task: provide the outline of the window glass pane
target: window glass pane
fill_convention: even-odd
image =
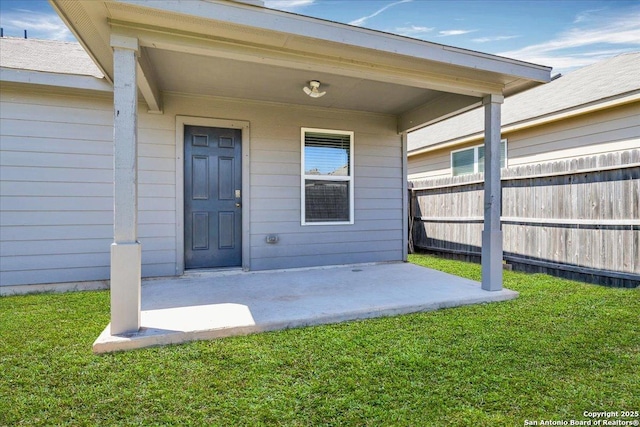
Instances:
[[[349,221],[350,210],[349,205],[349,181],[305,180],[305,217],[306,222],[344,222]]]
[[[305,175],[346,176],[350,175],[349,165],[350,153],[350,135],[342,135],[315,133],[305,133],[305,146],[304,150],[305,162]]]
[[[474,149],[472,148],[470,149],[456,152],[452,153],[452,162],[453,176],[474,173]]]

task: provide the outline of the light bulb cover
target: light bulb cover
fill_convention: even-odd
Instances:
[[[319,98],[325,95],[326,91],[321,92],[319,91],[320,81],[314,80],[313,80],[308,83],[310,87],[306,87],[308,86],[303,87],[303,91],[309,96],[313,98]]]

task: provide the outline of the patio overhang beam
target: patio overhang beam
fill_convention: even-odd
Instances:
[[[338,57],[315,52],[306,52],[279,47],[278,48],[217,38],[208,35],[115,20],[109,20],[113,33],[138,39],[141,47],[158,49],[215,58],[231,59],[247,63],[256,63],[306,71],[321,72],[406,86],[480,98],[490,93],[502,93],[503,84],[452,76],[442,73],[434,73],[419,69],[413,69],[385,64],[350,59],[348,53]]]
[[[398,119],[398,133],[409,132],[422,128],[462,113],[476,108],[482,105],[482,97],[477,97],[457,94],[445,93],[427,103],[400,115]]]
[[[114,48],[113,44],[113,40],[136,40],[136,83],[139,90],[148,107],[148,113],[162,114],[162,96],[154,68],[148,56],[146,48],[142,47],[137,37],[131,34],[124,34],[117,32],[111,32],[111,47]],[[114,58],[113,63],[114,75],[116,66]],[[115,76],[113,76],[112,82],[115,80]]]
[[[146,49],[141,48],[137,59],[137,85],[148,107],[150,113],[162,114],[162,98],[161,93],[153,67],[147,55]]]

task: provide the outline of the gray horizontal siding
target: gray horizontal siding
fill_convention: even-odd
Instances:
[[[32,182],[86,182],[110,182],[113,177],[113,173],[112,169],[100,169],[78,168],[69,167],[65,168],[61,167],[40,167],[18,166],[10,166],[8,163],[2,166],[2,180],[9,182],[29,181]]]
[[[3,154],[0,160],[0,166],[20,166],[34,168],[34,167],[57,168],[64,168],[77,166],[82,168],[112,170],[113,169],[111,156],[99,154],[95,155],[70,153],[26,152],[13,151],[3,150]],[[87,143],[85,140],[78,143]]]
[[[397,230],[367,230],[363,231],[353,231],[349,232],[349,242],[368,242],[375,238],[378,241],[392,241],[397,239]],[[308,235],[305,233],[288,233],[284,232],[279,234],[280,239],[287,244],[294,245],[304,245],[308,244]],[[314,244],[339,244],[344,242],[344,237],[337,233],[319,233],[314,236]],[[269,244],[259,235],[252,236],[252,246],[257,247],[273,247],[273,245]]]
[[[55,225],[51,226],[33,225],[27,226],[4,226],[2,229],[2,240],[6,242],[11,241],[32,241],[37,242],[41,240],[59,240],[89,238],[111,238],[113,235],[113,225]],[[146,237],[172,237],[175,233],[175,224],[140,224],[138,227],[138,235],[143,244]],[[109,248],[106,248],[106,252],[109,252]]]
[[[72,268],[61,268],[45,270],[30,269],[26,269],[18,271],[8,271],[0,272],[2,279],[2,286],[7,286],[29,284],[52,283],[78,282],[82,281],[105,280],[109,278],[110,270],[108,266],[99,266],[91,265],[91,266]]]
[[[625,105],[509,133],[502,135],[508,139],[508,166],[536,165],[542,162],[560,161],[574,158],[619,152],[637,148],[640,144],[640,104],[633,103]],[[481,144],[481,139],[467,144],[409,157],[408,162],[408,169],[409,180],[414,180],[444,176],[451,176],[450,161],[450,151]]]
[[[640,143],[640,104],[635,103],[559,122],[546,126],[514,133],[509,140],[510,166],[537,164],[541,162],[564,160],[577,157],[597,155],[637,148]]]
[[[38,245],[34,246],[32,242],[20,240],[16,241],[4,241],[0,242],[0,251],[5,257],[14,256],[36,255],[59,254],[94,253],[104,252],[105,247],[108,248],[112,242],[112,237],[107,238],[83,239],[71,239],[39,240]],[[175,250],[175,243],[163,237],[148,237],[144,239],[144,250]]]
[[[275,245],[262,245],[252,248],[252,255],[256,258],[275,258],[282,257],[286,258],[302,256],[317,256],[325,258],[330,257],[338,253],[347,257],[352,253],[365,252],[370,250],[378,252],[384,252],[396,250],[400,250],[397,240],[373,240],[377,237],[372,234],[366,242],[367,246],[363,248],[363,242],[356,242],[352,241],[336,243],[319,243],[315,242],[311,245],[307,242],[296,244],[292,244],[286,241],[286,238]]]
[[[113,156],[112,100],[108,97],[67,96],[50,92],[3,90],[0,124],[1,145],[0,162],[0,205],[3,211],[0,220],[0,286],[103,280],[109,278],[110,247],[113,234]],[[175,126],[171,118],[141,114],[139,122],[139,234],[143,249],[143,276],[158,276],[175,274]]]
[[[175,275],[176,245],[176,198],[182,190],[175,187],[175,115],[219,118],[236,118],[251,121],[251,235],[249,240],[252,269],[263,269],[398,260],[402,259],[402,166],[400,138],[395,131],[396,122],[394,117],[321,109],[299,108],[241,101],[212,101],[206,98],[166,94],[164,115],[139,114],[139,234],[143,250],[143,276]],[[2,139],[1,167],[0,284],[7,285],[103,280],[109,277],[109,249],[112,238],[112,148],[112,120],[111,99],[33,91],[25,92],[3,87],[0,124]],[[300,127],[349,130],[355,131],[355,225],[300,226]],[[281,241],[276,245],[267,245],[264,239],[270,233],[279,234]]]
[[[434,152],[408,157],[408,180],[416,180],[424,178],[432,178],[440,176],[451,176],[450,150],[439,150]]]
[[[113,201],[111,197],[107,197],[93,196],[89,194],[81,196],[60,196],[56,197],[44,196],[35,197],[23,196],[4,196],[0,197],[0,202],[4,211],[8,212],[13,211],[92,211],[99,210],[112,212],[113,206]],[[159,198],[157,197],[145,197],[141,195],[139,199],[139,207],[140,211],[150,210],[155,211],[161,211],[163,210],[175,212],[175,199],[170,197]]]
[[[3,212],[18,211],[83,211],[108,210],[112,209],[113,202],[111,197],[93,197],[89,195],[88,196],[68,197],[45,197],[9,196],[4,196],[0,197],[0,202],[2,206]]]
[[[343,241],[349,241],[349,232],[368,231],[373,232],[395,230],[400,233],[402,229],[402,225],[401,220],[358,220],[352,225],[329,225],[300,226],[300,218],[299,216],[294,220],[289,221],[283,220],[276,220],[271,222],[263,221],[254,221],[252,224],[252,238],[257,237],[257,241],[261,241],[267,234],[296,233],[307,235],[309,239],[309,244],[313,244],[313,237],[323,233],[340,235]]]
[[[9,151],[27,153],[40,153],[44,148],[49,153],[80,154],[111,156],[113,150],[113,141],[95,141],[91,144],[79,144],[76,140],[72,141],[55,137],[30,137],[10,135],[3,135],[3,151]]]
[[[104,211],[88,211],[84,212],[72,211],[56,211],[52,212],[46,211],[9,211],[4,213],[0,217],[0,225],[7,227],[10,226],[29,226],[35,224],[39,226],[51,226],[60,225],[64,226],[91,225],[110,225],[112,222],[112,213]]]
[[[364,262],[402,260],[402,185],[403,181],[401,140],[396,131],[395,117],[330,110],[226,100],[222,101],[168,94],[165,100],[165,113],[217,118],[231,117],[251,121],[251,176],[250,243],[251,268],[255,270]],[[354,131],[354,144],[355,221],[354,225],[301,226],[301,175],[300,164],[301,152],[300,127]],[[278,234],[281,240],[273,246],[265,243],[266,234]]]
[[[31,118],[23,120],[7,119],[0,119],[0,127],[5,135],[14,136],[20,136],[25,135],[25,126],[28,126],[28,136],[40,138],[45,138],[52,134],[61,139],[76,141],[86,141],[88,137],[93,141],[110,141],[113,137],[113,129],[108,122],[104,123],[89,124],[67,123],[60,122],[56,123],[37,120],[37,117],[31,116]],[[83,114],[80,111],[75,114]]]
[[[292,259],[289,257],[265,258],[260,258],[254,259],[252,268],[255,270],[262,270],[286,268],[295,268],[348,264],[378,262],[398,261],[397,251],[402,249],[387,251],[375,251],[370,248],[362,252],[338,253],[333,253],[321,256],[316,255],[298,256]]]

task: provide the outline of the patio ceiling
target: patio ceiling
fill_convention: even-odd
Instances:
[[[480,105],[482,97],[491,94],[508,94],[549,80],[550,68],[469,51],[226,0],[174,1],[150,2],[141,0],[96,1],[49,0],[110,81],[113,75],[113,56],[110,40],[113,34],[137,38],[140,48],[138,85],[150,110],[162,110],[162,92],[177,92],[392,114],[398,116],[398,132],[414,129]],[[301,89],[311,80],[320,80],[327,96],[316,99],[306,96]]]
[[[323,72],[315,72],[262,64],[253,64],[225,58],[215,58],[150,48],[148,52],[152,64],[158,72],[158,82],[163,91],[199,94],[303,105],[345,109],[397,115],[426,103],[443,93],[436,91],[339,75]],[[306,95],[302,89],[311,80],[319,80],[322,84],[320,90],[328,92],[324,97],[315,99]]]

